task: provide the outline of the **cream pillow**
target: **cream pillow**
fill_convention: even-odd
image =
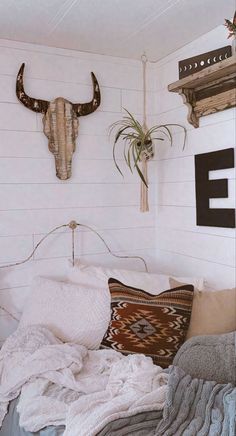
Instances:
[[[25,307],[19,325],[21,327],[38,324],[48,327],[58,338],[65,342],[71,342],[83,345],[90,349],[95,349],[99,347],[108,326],[110,319],[110,292],[104,288],[103,282],[97,280],[95,284],[88,281],[87,275],[81,273],[81,283],[76,285],[68,283],[56,281],[41,277],[36,277],[33,281],[30,294],[26,302]]]
[[[145,289],[145,291],[154,295],[155,295],[169,289],[169,276],[162,274],[158,274],[128,270],[109,268],[98,266],[84,264],[78,261],[74,267],[70,266],[68,273],[68,278],[71,282],[76,283],[80,283],[81,279],[80,275],[83,271],[94,277],[94,280],[99,279],[104,281],[104,285],[105,285],[107,289],[108,278],[113,278],[129,286],[141,289]],[[190,284],[199,289],[204,289],[204,280],[201,278],[196,278],[186,277],[188,278],[180,277],[176,277],[176,280]]]
[[[200,291],[196,289],[194,294],[191,319],[186,339],[188,339],[194,336],[222,334],[236,331],[236,288],[228,289],[216,291]],[[170,279],[170,286],[175,287],[182,285],[174,279]]]

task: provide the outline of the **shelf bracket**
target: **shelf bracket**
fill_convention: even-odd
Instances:
[[[184,104],[188,107],[188,113],[187,118],[189,123],[193,125],[195,128],[199,127],[199,118],[195,113],[196,100],[194,91],[191,89],[183,88],[179,90],[179,94],[182,96]]]

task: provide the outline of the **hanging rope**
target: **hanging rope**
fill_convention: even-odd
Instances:
[[[148,132],[147,121],[147,103],[146,80],[146,70],[147,58],[145,54],[146,53],[144,53],[141,58],[143,71],[143,128],[144,132]],[[141,181],[140,194],[140,210],[141,212],[145,212],[149,211],[148,196],[148,189],[146,185]],[[145,179],[148,185],[147,161],[152,157],[153,157],[153,152],[152,145],[151,145],[142,153],[141,157],[142,167],[142,172]]]
[[[147,58],[145,53],[144,53],[141,58],[142,62],[143,76],[143,127],[146,132],[148,130],[147,123],[147,105],[146,86],[146,70]]]

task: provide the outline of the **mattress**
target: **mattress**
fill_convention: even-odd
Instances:
[[[19,427],[19,415],[16,409],[18,401],[18,399],[14,399],[16,400],[11,401],[9,406],[8,413],[4,419],[3,424],[0,430],[0,436],[62,436],[64,431],[64,426],[55,427],[51,426],[41,430],[40,432],[34,433],[28,432],[23,429]]]
[[[162,411],[151,411],[149,412],[143,412],[128,418],[121,418],[106,425],[104,429],[99,432],[97,436],[123,436],[127,435],[132,436],[150,436],[154,435],[155,429],[162,416]],[[65,428],[64,426],[56,426],[58,427],[51,426],[47,427],[36,433],[28,432],[19,427],[19,415],[16,409],[18,400],[15,400],[11,401],[8,412],[3,422],[2,428],[0,430],[0,436],[62,436]]]

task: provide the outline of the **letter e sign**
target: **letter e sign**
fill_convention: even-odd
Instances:
[[[235,228],[235,209],[227,208],[209,208],[210,198],[228,198],[228,179],[221,179],[209,180],[209,171],[232,168],[234,167],[234,149],[232,148],[227,149],[213,152],[195,155],[195,178],[196,200],[196,205],[197,225],[202,226],[211,226],[220,227]]]

